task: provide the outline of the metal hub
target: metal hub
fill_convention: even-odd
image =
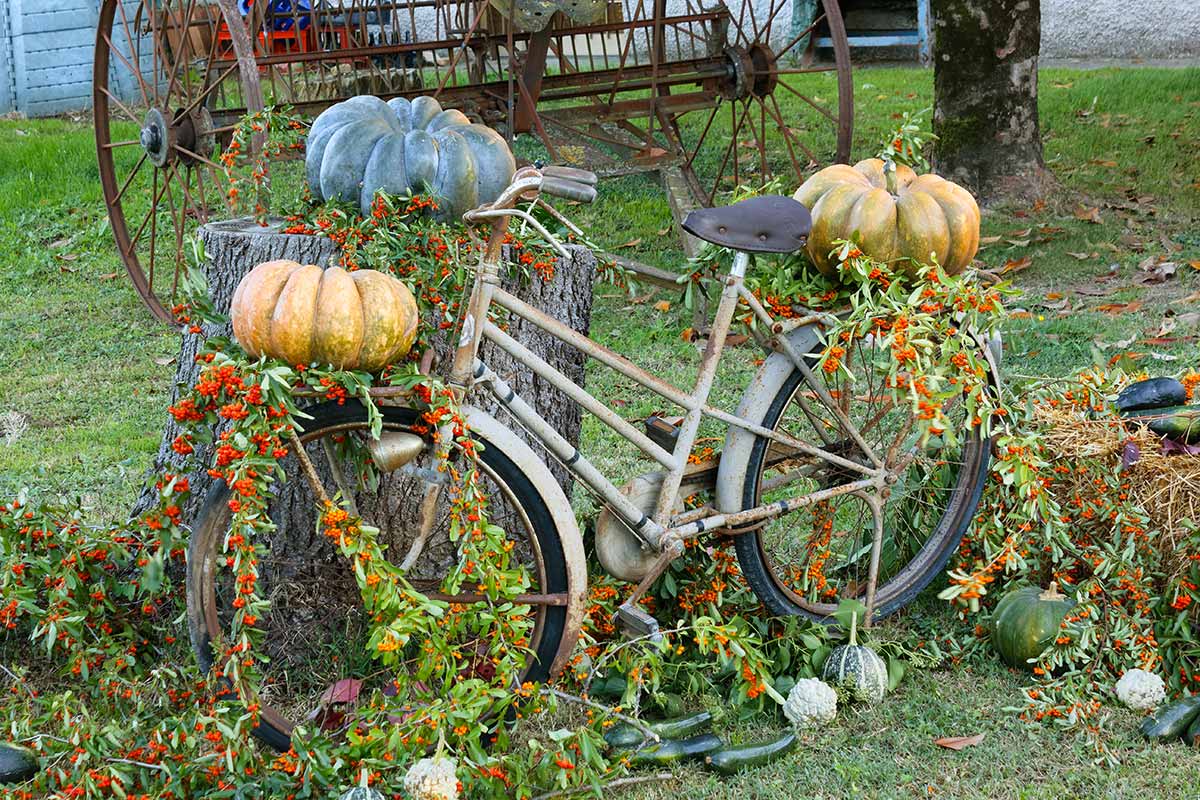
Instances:
[[[167,113],[157,108],[151,108],[147,113],[138,139],[152,164],[162,168],[171,160],[177,158],[189,163],[196,161],[192,156],[176,149],[179,147],[208,159],[217,147],[211,115],[202,105],[183,117],[178,111],[170,116],[175,122],[169,122]]]
[[[772,50],[765,44],[757,43],[747,48],[739,47],[732,47],[725,50],[727,61],[727,77],[720,89],[722,96],[729,100],[740,100],[749,97],[762,98],[771,95],[779,81],[776,66],[776,58]]]
[[[163,167],[169,159],[172,149],[171,145],[172,131],[162,111],[156,108],[151,108],[147,113],[140,134],[140,142],[149,159],[155,166]]]

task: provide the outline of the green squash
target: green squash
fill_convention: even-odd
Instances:
[[[1181,405],[1187,403],[1187,392],[1185,386],[1178,379],[1167,377],[1157,377],[1138,381],[1124,388],[1118,395],[1115,402],[1116,409],[1121,413]]]
[[[29,749],[0,743],[0,785],[22,783],[33,777],[39,771],[39,763],[37,758]]]
[[[1126,413],[1125,418],[1145,425],[1155,434],[1178,442],[1191,444],[1200,442],[1200,404],[1193,404],[1150,409]]]
[[[437,217],[456,220],[466,211],[496,199],[509,184],[516,169],[515,160],[503,136],[482,124],[473,124],[460,110],[443,109],[434,97],[397,98],[387,101],[364,94],[331,106],[315,118],[308,135],[306,147],[306,175],[314,198],[355,203],[366,216],[378,189],[394,194],[423,193],[434,195],[438,202]]]
[[[991,621],[991,637],[994,647],[1009,666],[1030,670],[1033,666],[1029,662],[1041,655],[1057,636],[1062,620],[1075,605],[1069,598],[1059,593],[1056,582],[1052,582],[1045,592],[1038,587],[1023,587],[1008,592],[997,605]]]
[[[385,800],[385,796],[376,790],[371,788],[359,786],[350,789],[340,795],[339,800]]]
[[[835,687],[849,686],[855,689],[859,698],[877,702],[883,699],[888,687],[888,674],[886,665],[879,655],[869,647],[857,644],[857,613],[851,615],[850,643],[838,646],[830,652],[822,668],[822,680]]]

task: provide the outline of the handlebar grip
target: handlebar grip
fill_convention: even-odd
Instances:
[[[581,169],[556,165],[548,165],[541,170],[544,177],[562,178],[573,182],[590,186],[597,186],[598,179],[595,173]]]
[[[584,203],[590,203],[595,200],[597,193],[595,187],[554,176],[543,176],[540,189],[542,193],[570,200],[578,201]]]

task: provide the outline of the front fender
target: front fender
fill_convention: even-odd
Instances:
[[[587,593],[587,571],[585,551],[577,521],[568,499],[545,463],[526,442],[519,438],[510,428],[482,409],[467,405],[462,411],[469,430],[483,440],[486,446],[492,446],[503,452],[530,480],[544,499],[555,523],[563,549],[568,580],[567,631],[577,631],[582,621]],[[560,649],[551,668],[551,675],[558,675],[570,655],[574,645],[573,637],[565,637],[572,640]]]

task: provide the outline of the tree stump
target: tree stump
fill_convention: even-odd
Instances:
[[[207,256],[204,268],[213,302],[219,312],[228,313],[232,295],[241,278],[258,263],[278,258],[326,266],[340,253],[336,245],[326,237],[282,233],[282,222],[261,227],[248,218],[203,225],[199,234]],[[596,263],[594,255],[586,247],[568,247],[569,259],[559,259],[554,280],[505,278],[505,288],[585,335],[589,331]],[[481,355],[521,396],[571,442],[578,444],[581,410],[559,391],[520,366],[498,348],[486,344]],[[292,551],[295,558],[328,557],[333,550],[317,538],[314,524],[308,524],[312,509],[300,508],[292,489],[298,481],[280,486],[273,508],[274,520],[288,541],[272,541],[272,546]],[[529,323],[514,318],[508,332],[580,386],[584,383],[584,356]],[[231,327],[205,324],[201,335],[183,331],[171,404],[198,379],[200,370],[194,359],[206,337],[232,335]],[[196,443],[196,464],[204,466],[187,474],[193,495],[182,517],[190,525],[213,483],[206,470],[212,459],[212,448]],[[181,473],[185,460],[170,447],[182,430],[168,415],[151,473]],[[132,512],[135,516],[158,504],[153,488],[143,491]],[[435,340],[437,363],[448,364],[451,337],[445,334]],[[570,475],[555,461],[549,465],[562,487],[570,494]],[[468,400],[498,415],[497,403],[480,392]],[[382,499],[374,513],[394,520],[395,505]],[[377,525],[385,520],[371,519]],[[388,492],[386,484],[379,494]]]

